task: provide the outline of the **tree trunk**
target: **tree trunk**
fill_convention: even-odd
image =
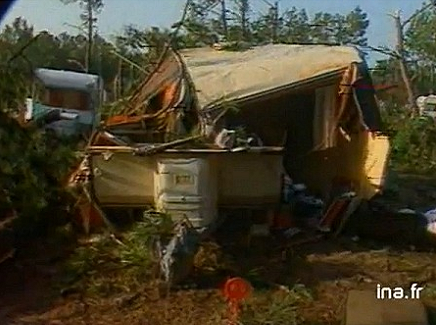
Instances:
[[[92,55],[93,37],[93,13],[92,2],[93,1],[89,0],[87,2],[87,13],[88,23],[87,21],[88,33],[87,37],[88,41],[87,43],[86,64],[86,72],[90,72],[89,71],[91,64]]]
[[[249,40],[248,39],[248,27],[249,23],[248,19],[249,4],[248,0],[241,0],[240,7],[241,28],[242,32],[242,39],[245,41]]]
[[[394,16],[395,25],[397,38],[396,51],[399,56],[398,60],[402,79],[405,85],[407,93],[408,103],[409,108],[412,110],[412,114],[414,115],[416,114],[416,110],[415,97],[412,84],[409,76],[407,64],[404,55],[404,42],[403,29],[399,12],[397,12]]]
[[[271,8],[272,12],[272,33],[271,41],[272,43],[276,43],[278,40],[279,19],[279,3],[277,0],[274,5],[275,6]]]
[[[124,91],[123,86],[124,88],[123,81],[123,74],[122,63],[123,63],[121,58],[119,59],[118,70],[118,98],[122,98]]]
[[[227,15],[227,9],[225,0],[221,0],[221,18],[223,29],[224,36],[226,41],[228,40],[228,32]]]

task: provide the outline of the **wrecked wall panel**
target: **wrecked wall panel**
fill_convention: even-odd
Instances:
[[[94,185],[96,195],[102,204],[119,205],[142,205],[149,204],[154,202],[154,184],[153,177],[156,163],[154,158],[142,157],[136,157],[131,154],[125,153],[115,153],[106,160],[104,155],[97,155],[93,156],[94,173],[95,174]]]
[[[106,161],[103,155],[97,155],[93,157],[93,162],[96,172],[94,185],[96,194],[102,205],[125,205],[142,206],[154,203],[155,187],[154,174],[156,170],[156,161],[161,159],[190,158],[204,158],[208,160],[212,172],[217,174],[216,190],[218,191],[218,204],[226,206],[231,205],[247,205],[276,204],[280,198],[281,184],[281,176],[283,171],[281,155],[274,155],[246,153],[231,154],[227,153],[213,154],[178,153],[174,154],[161,154],[148,157],[136,157],[127,153],[116,153]]]
[[[129,114],[133,112],[137,113],[139,112],[146,113],[154,113],[145,110],[147,107],[146,102],[149,98],[155,95],[169,86],[169,92],[173,93],[172,85],[179,83],[183,75],[183,71],[179,62],[174,53],[170,51],[168,54],[166,59],[158,66],[156,72],[143,81],[143,82],[136,90],[129,102],[128,107],[123,112],[123,114]]]

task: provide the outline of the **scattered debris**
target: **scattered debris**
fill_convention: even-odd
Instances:
[[[195,256],[198,251],[200,242],[200,235],[191,225],[188,220],[185,220],[175,226],[174,234],[167,245],[160,243],[157,246],[158,251],[159,250],[161,273],[167,286],[170,287],[176,284],[185,278],[190,272],[193,266]]]
[[[427,220],[427,224],[426,228],[429,234],[435,236],[436,236],[436,209],[428,211],[424,214],[424,215]]]
[[[281,45],[268,45],[235,52],[206,49],[168,50],[156,71],[140,84],[118,115],[107,117],[91,136],[84,161],[70,181],[78,190],[80,217],[87,233],[98,225],[107,224],[115,233],[116,227],[105,212],[114,206],[129,209],[142,209],[146,206],[154,206],[158,211],[169,214],[176,225],[173,236],[166,242],[158,242],[157,247],[163,281],[170,287],[187,276],[204,233],[212,233],[222,218],[222,210],[245,211],[235,215],[263,215],[263,220],[247,227],[248,236],[277,237],[283,246],[310,242],[332,233],[339,235],[361,202],[378,192],[383,181],[389,145],[385,137],[380,137],[380,115],[375,99],[351,85],[366,76],[366,67],[360,53],[353,48],[345,47]],[[333,179],[323,180],[323,170],[315,167],[325,165],[325,157],[319,160],[308,169],[303,165],[294,170],[290,161],[301,155],[305,157],[325,149],[340,150],[338,127],[358,152],[367,152],[366,148],[351,140],[355,130],[361,130],[360,136],[367,138],[377,152],[376,164],[371,167],[359,162],[336,161],[336,164],[354,164],[365,165],[362,179],[350,180],[356,175],[330,175]],[[280,116],[285,108],[277,99],[278,92],[286,102],[295,102],[295,113],[287,117],[286,123],[278,124],[269,115]],[[303,123],[298,113],[308,100],[316,102],[315,115]],[[303,153],[296,149],[298,141],[305,142],[305,138],[315,138],[314,146]],[[299,87],[310,80],[317,89],[310,96]],[[266,111],[257,109],[266,105],[272,107],[261,128],[257,122]],[[316,181],[305,182],[313,172],[320,178]],[[325,76],[333,77],[330,85],[325,86]],[[366,102],[365,109],[358,105],[361,100]],[[379,150],[375,144],[383,144],[385,150]],[[209,70],[214,79],[204,77]],[[249,66],[263,67],[253,71]],[[271,53],[278,59],[270,61]],[[228,79],[234,80],[230,88]],[[295,183],[293,178],[304,180]],[[360,117],[352,120],[352,114]]]

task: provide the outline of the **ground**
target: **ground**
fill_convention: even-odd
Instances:
[[[356,241],[343,237],[298,245],[290,250],[277,249],[267,241],[253,242],[250,248],[220,246],[214,241],[206,243],[197,257],[197,267],[186,285],[171,292],[160,292],[151,285],[144,285],[139,291],[118,293],[69,292],[61,286],[59,280],[62,276],[62,265],[67,254],[63,246],[50,243],[34,245],[13,260],[0,266],[0,324],[67,324],[126,324],[137,325],[196,324],[209,325],[222,324],[226,316],[226,306],[219,286],[229,275],[239,275],[248,279],[254,286],[254,292],[242,313],[241,320],[244,325],[265,324],[277,325],[288,324],[339,324],[343,316],[343,308],[348,290],[356,288],[375,290],[377,285],[409,287],[411,283],[417,283],[425,287],[423,301],[429,308],[432,317],[432,307],[436,309],[436,254],[428,250],[419,252],[411,248],[400,250],[390,245],[363,240]],[[410,191],[403,200],[411,200],[406,205],[412,205],[423,199],[423,195],[412,195]],[[424,186],[422,180],[412,182],[406,177],[402,183],[415,188]]]

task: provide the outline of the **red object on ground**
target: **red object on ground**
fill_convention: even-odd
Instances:
[[[252,289],[250,284],[242,278],[236,277],[228,280],[227,281],[224,286],[224,295],[227,299],[240,301],[246,299],[250,294]]]
[[[228,300],[229,312],[229,320],[228,325],[234,325],[238,324],[239,308],[239,304],[250,295],[252,291],[252,287],[248,282],[241,278],[235,277],[236,278],[231,278],[227,280],[224,286],[223,291],[224,297]]]

